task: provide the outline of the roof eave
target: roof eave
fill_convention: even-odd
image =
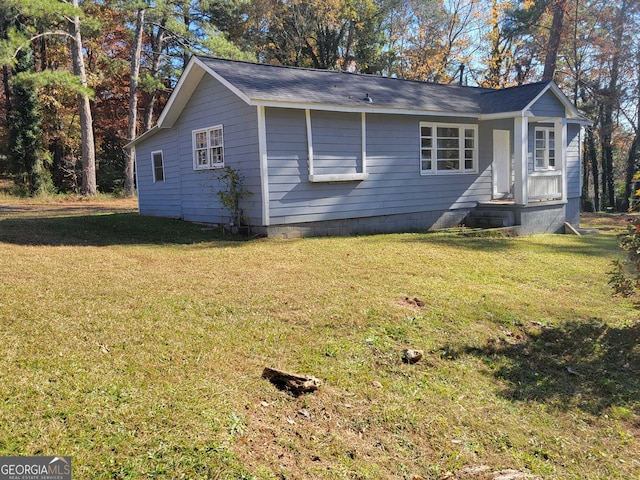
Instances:
[[[584,117],[580,116],[573,118],[567,118],[567,123],[576,124],[578,124],[582,126],[591,126],[595,123],[593,121]]]
[[[526,110],[521,111],[501,112],[489,114],[483,114],[478,117],[480,121],[490,120],[494,120],[507,119],[519,117],[533,117],[530,111]],[[578,124],[586,126],[592,125],[594,123],[592,121],[583,117],[579,114],[575,115],[577,116],[567,117],[566,118],[567,123]]]
[[[156,125],[139,136],[137,137],[132,141],[126,144],[123,148],[126,149],[131,149],[133,148],[144,140],[156,134],[159,129],[158,125]]]
[[[248,101],[252,105],[263,107],[288,108],[304,110],[335,111],[335,112],[385,114],[397,114],[423,116],[462,117],[478,119],[480,115],[478,112],[458,112],[431,110],[390,107],[375,105],[356,105],[308,103],[302,102],[267,99],[253,98]]]
[[[496,120],[514,118],[518,117],[522,117],[526,115],[526,111],[512,111],[508,112],[499,112],[487,114],[483,114],[479,115],[479,120]]]
[[[161,113],[157,123],[159,127],[169,128],[173,126],[198,84],[204,75],[204,70],[198,61],[196,57],[192,57],[187,65]]]
[[[171,95],[157,122],[160,128],[171,128],[179,117],[182,111],[193,94],[205,73],[207,73],[212,76],[245,102],[249,104],[249,99],[244,93],[221,76],[200,59],[196,56],[193,56],[187,65]]]

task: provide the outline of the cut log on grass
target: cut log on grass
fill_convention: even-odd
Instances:
[[[272,383],[279,389],[289,391],[296,396],[301,394],[316,391],[321,384],[321,381],[316,378],[283,371],[265,367],[261,377],[269,380]]]
[[[406,349],[402,351],[402,356],[403,362],[411,364],[413,364],[417,362],[422,358],[423,354],[422,350]]]

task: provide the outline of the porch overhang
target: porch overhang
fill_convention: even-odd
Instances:
[[[520,115],[513,117],[514,125],[514,203],[521,206],[526,206],[533,202],[538,203],[542,201],[554,201],[567,202],[567,160],[566,156],[567,142],[567,117],[538,117],[525,110]],[[537,169],[535,155],[531,151],[535,152],[535,144],[530,148],[530,124],[543,125],[549,125],[554,135],[554,150],[556,163],[553,168]],[[532,141],[536,142],[535,135]]]

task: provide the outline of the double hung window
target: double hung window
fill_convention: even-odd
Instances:
[[[222,125],[193,131],[193,143],[194,169],[198,170],[219,168],[224,167],[224,159],[223,130]]]
[[[153,179],[154,183],[159,182],[163,182],[164,180],[163,151],[155,151],[151,153],[152,159]]]
[[[469,173],[477,171],[478,156],[477,149],[477,125],[443,124],[420,122],[420,171],[422,175],[452,173]]]
[[[556,170],[556,165],[555,132],[553,128],[547,127],[536,127],[535,132],[535,170]]]

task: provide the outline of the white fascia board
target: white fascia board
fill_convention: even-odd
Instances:
[[[307,110],[340,112],[353,113],[392,114],[424,116],[458,117],[480,119],[480,113],[466,113],[408,109],[368,106],[351,106],[324,104],[319,104],[291,102],[275,100],[251,99],[249,104],[258,106],[267,107],[286,108]]]
[[[134,149],[136,145],[140,143],[142,141],[154,135],[158,131],[159,127],[156,125],[149,130],[137,137],[132,141],[125,145],[124,146],[123,148],[128,149]]]
[[[541,123],[551,123],[555,122],[558,117],[543,117],[535,116],[529,112],[527,112],[526,116],[528,117],[530,122]]]
[[[249,105],[259,106],[259,105],[251,101],[251,99],[239,89],[220,75],[199,59],[196,57],[194,57],[200,66],[204,70],[246,103]]]
[[[523,117],[525,115],[524,111],[513,111],[511,112],[502,112],[490,114],[482,114],[478,117],[480,121],[489,120],[494,120],[507,119],[519,117]]]
[[[577,124],[583,126],[589,126],[593,125],[594,122],[586,118],[582,117],[577,117],[579,118],[568,118],[567,121],[568,124]]]
[[[197,86],[204,75],[204,71],[196,57],[192,57],[180,78],[158,120],[157,124],[159,128],[171,128],[175,122],[191,97]]]
[[[246,95],[196,56],[193,56],[187,65],[165,107],[158,120],[158,126],[161,128],[168,128],[172,127],[194,92],[205,73],[209,74],[233,93],[249,105],[257,105],[256,103],[252,103]]]

